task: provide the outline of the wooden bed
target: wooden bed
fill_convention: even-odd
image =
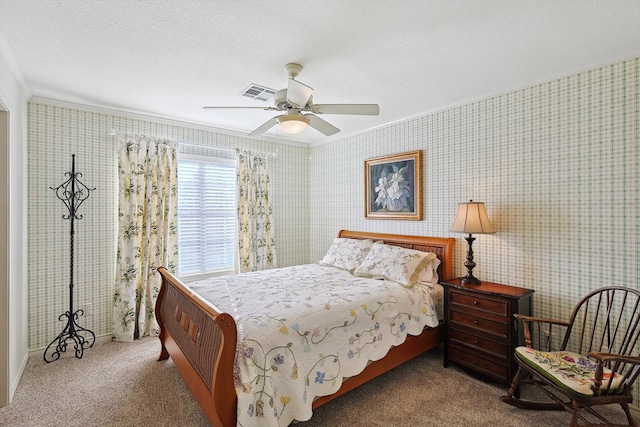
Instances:
[[[234,384],[234,362],[237,340],[237,331],[234,319],[230,314],[218,311],[214,306],[192,291],[161,266],[158,270],[163,280],[156,305],[156,317],[160,327],[160,340],[162,345],[159,361],[171,357],[186,384],[214,427],[236,427],[237,399]],[[368,364],[363,372],[344,381],[341,388],[334,394],[317,398],[313,404],[313,409],[327,402],[438,345],[442,340],[443,326],[435,328],[426,328],[420,336],[408,336],[404,343],[391,349],[383,359]],[[436,253],[441,262],[437,272],[441,280],[453,278],[452,255],[456,239],[361,232],[341,230],[337,236],[342,238],[383,240],[387,244]]]

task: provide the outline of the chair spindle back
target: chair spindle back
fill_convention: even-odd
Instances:
[[[614,286],[597,289],[588,294],[577,304],[572,313],[561,348],[563,350],[571,350],[584,355],[593,352],[613,353],[626,356],[636,356],[640,354],[638,343],[640,335],[640,290]],[[623,363],[614,363],[608,368],[620,372],[625,368]]]

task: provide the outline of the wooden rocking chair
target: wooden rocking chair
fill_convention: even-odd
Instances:
[[[593,409],[599,405],[620,404],[627,418],[629,426],[639,426],[630,413],[629,404],[633,402],[633,385],[640,372],[640,359],[637,345],[640,333],[640,291],[623,287],[605,287],[590,292],[575,307],[568,322],[520,315],[514,315],[523,321],[526,346],[518,347],[514,354],[519,367],[507,395],[502,397],[502,401],[524,409],[556,410],[563,409],[573,413],[570,426],[584,425],[593,425],[579,410],[584,409],[608,425],[613,425],[601,412]],[[519,386],[524,383],[533,384],[541,388],[553,401],[548,403],[520,400]],[[564,336],[559,351],[552,351],[554,337],[560,337],[563,332]]]

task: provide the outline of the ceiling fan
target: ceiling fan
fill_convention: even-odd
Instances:
[[[284,67],[289,77],[287,88],[276,91],[272,98],[273,106],[262,107],[236,106],[204,106],[203,109],[262,109],[266,111],[279,111],[284,113],[271,118],[248,135],[252,136],[262,134],[277,124],[287,133],[295,134],[303,132],[309,126],[328,136],[333,135],[341,130],[316,115],[318,114],[374,115],[379,115],[379,106],[375,104],[313,104],[313,96],[314,89],[294,79],[303,68],[300,64],[290,63]]]

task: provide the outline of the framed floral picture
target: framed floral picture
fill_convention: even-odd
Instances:
[[[389,219],[422,220],[421,180],[422,176],[421,163],[421,150],[365,160],[364,168],[365,180],[365,219]]]

